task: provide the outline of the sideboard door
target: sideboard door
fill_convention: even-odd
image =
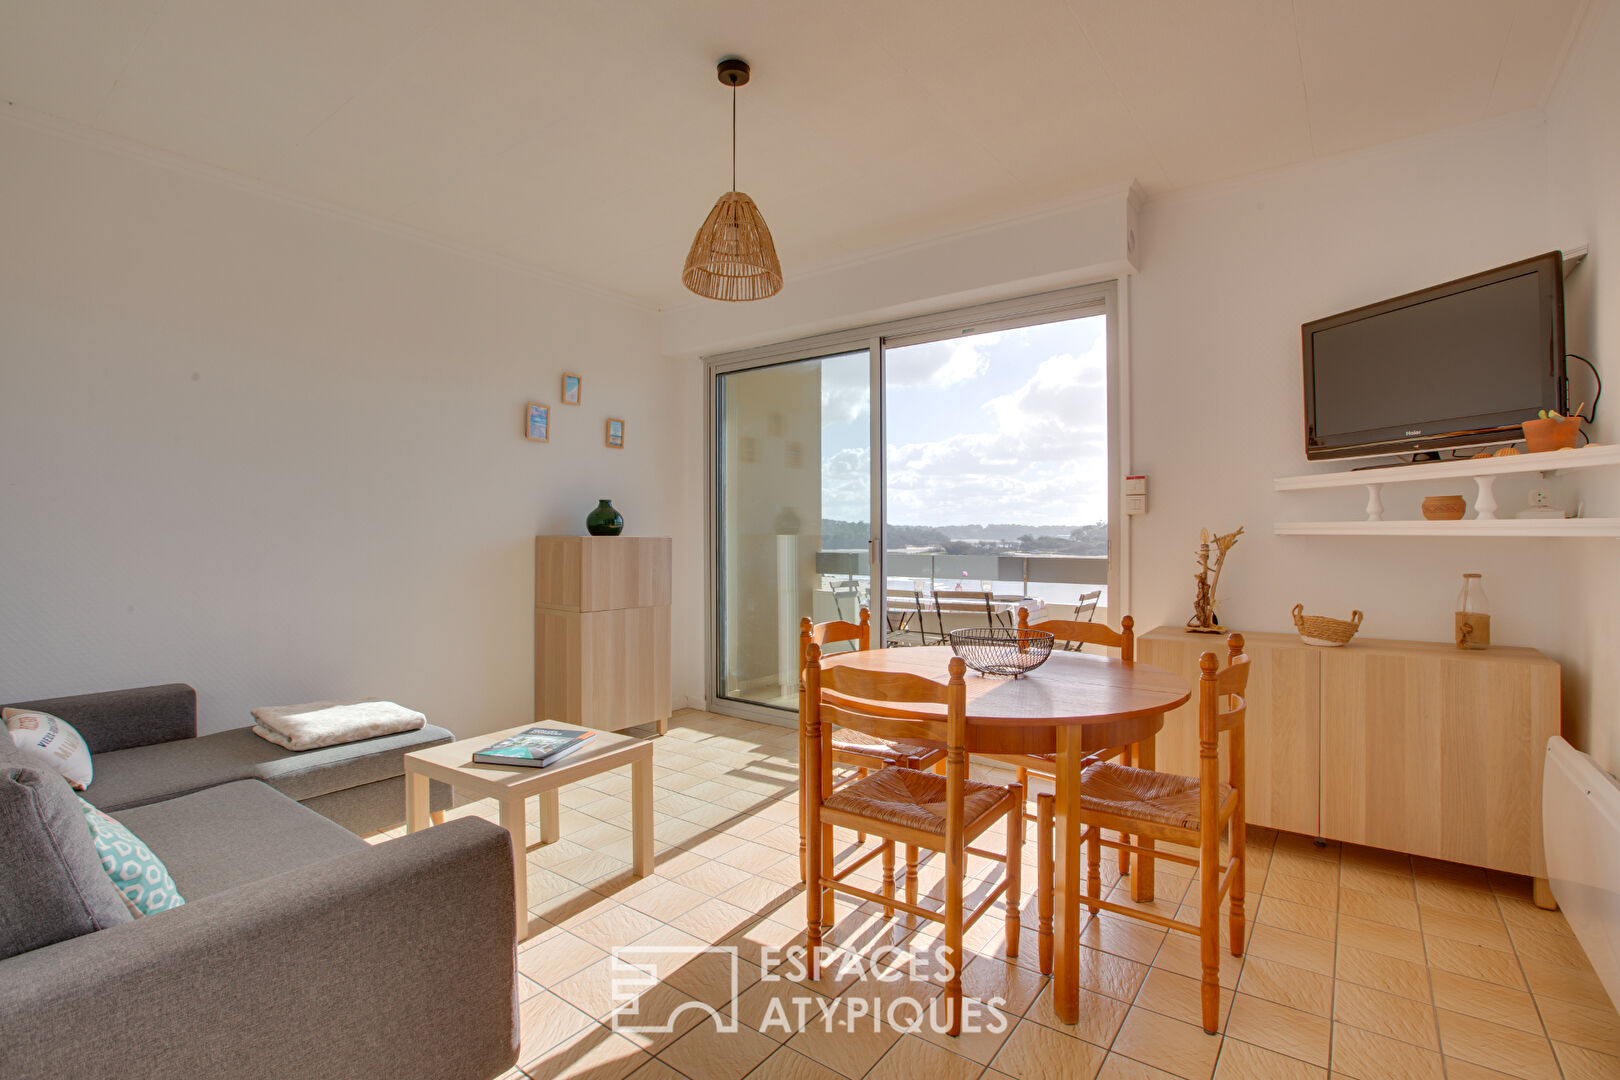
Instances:
[[[1313,836],[1320,835],[1320,793],[1319,652],[1290,635],[1247,634],[1245,647],[1252,660],[1245,731],[1246,747],[1246,815],[1248,823]],[[1193,691],[1192,701],[1169,713],[1156,742],[1156,767],[1159,771],[1198,776],[1197,690],[1200,654],[1211,650],[1226,664],[1226,639],[1222,636],[1189,634],[1175,628],[1154,630],[1137,641],[1138,660],[1170,670],[1186,679]],[[1222,776],[1227,768],[1227,739],[1222,741]]]
[[[1472,654],[1447,645],[1368,643],[1372,646],[1327,650],[1322,657],[1322,835],[1344,841],[1537,877],[1545,877],[1540,821],[1542,758],[1547,737],[1559,731],[1559,669],[1556,663],[1531,650],[1496,648]]]

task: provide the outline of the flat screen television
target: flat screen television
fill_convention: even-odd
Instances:
[[[1519,437],[1518,425],[1542,409],[1566,411],[1562,253],[1549,253],[1302,325],[1306,457],[1315,460],[1416,453],[1505,442]]]

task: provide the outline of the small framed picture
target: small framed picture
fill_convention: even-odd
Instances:
[[[625,423],[622,419],[609,418],[606,423],[606,445],[611,448],[623,448]]]
[[[787,443],[786,452],[786,463],[791,468],[797,469],[803,466],[803,444],[797,441]]]
[[[581,402],[581,387],[582,381],[579,375],[565,373],[562,377],[562,386],[561,397],[563,404],[578,406]]]
[[[740,439],[739,448],[739,455],[742,463],[756,463],[758,459],[758,447],[756,438],[745,436]]]
[[[525,433],[527,438],[534,441],[546,442],[549,438],[549,406],[540,403],[528,402],[526,406],[526,418]]]

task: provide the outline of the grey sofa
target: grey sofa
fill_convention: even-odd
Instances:
[[[271,786],[299,789],[308,770],[268,758],[268,778],[205,783],[222,768],[206,753],[190,770],[165,757],[143,758],[139,752],[186,739],[184,696],[170,687],[131,692],[119,709],[107,694],[87,708],[68,699],[32,704],[70,720],[92,746],[97,775],[85,797],[114,813],[165,862],[186,902],[179,908],[73,937],[0,960],[0,1075],[10,1080],[152,1076],[489,1080],[517,1060],[516,979],[509,833],[478,818],[463,819],[374,845]],[[193,789],[161,798],[140,790],[136,774],[147,759],[171,773],[167,785]],[[97,800],[94,790],[103,780],[114,780]]]
[[[267,742],[244,727],[197,737],[196,691],[189,685],[176,683],[15,703],[9,707],[37,709],[58,716],[80,732],[92,753],[93,780],[83,796],[109,814],[237,780],[257,779],[358,834],[364,835],[402,824],[404,807],[403,754],[454,739],[451,732],[430,724],[418,730],[296,753]],[[430,784],[430,809],[441,812],[451,805],[452,791],[446,784]]]

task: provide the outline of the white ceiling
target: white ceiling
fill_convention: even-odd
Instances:
[[[1029,213],[1138,180],[1151,194],[1489,118],[1541,103],[1585,0],[685,0],[0,0],[0,94],[9,102],[362,213],[521,261],[661,307],[688,302],[678,274],[693,233],[729,180],[729,92],[714,79],[714,61],[734,51],[754,65],[754,81],[739,92],[739,186],[754,197],[771,225],[787,276],[866,251]]]

